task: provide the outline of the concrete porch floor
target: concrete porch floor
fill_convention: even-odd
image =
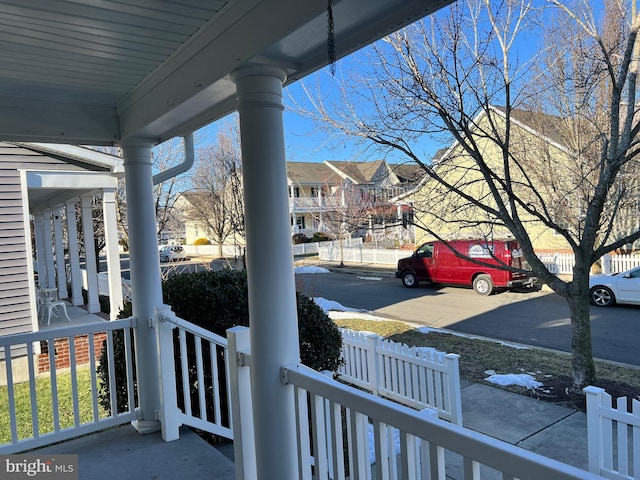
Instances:
[[[41,454],[71,454],[78,455],[80,480],[161,480],[192,479],[233,480],[235,476],[235,468],[232,460],[222,453],[222,449],[232,449],[231,444],[225,444],[220,451],[208,444],[188,427],[181,428],[179,440],[167,443],[162,440],[160,432],[142,436],[129,424],[58,444],[39,449],[30,453]]]

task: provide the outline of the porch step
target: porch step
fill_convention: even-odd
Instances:
[[[187,427],[180,428],[180,439],[169,443],[163,442],[160,432],[142,436],[130,425],[110,429],[66,442],[42,448],[30,453],[78,454],[79,463],[79,480],[112,480],[116,479],[129,480],[154,480],[197,479],[210,478],[220,480],[235,480],[235,468],[233,462],[221,452],[207,443]]]

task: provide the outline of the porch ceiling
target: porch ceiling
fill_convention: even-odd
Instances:
[[[235,110],[235,88],[229,78],[230,72],[248,62],[266,62],[287,66],[289,84],[327,64],[327,0],[127,0],[0,0],[0,139],[11,141],[33,141],[57,143],[110,145],[129,137],[144,137],[160,141],[192,131]],[[333,0],[337,54],[339,58],[447,4],[450,0]]]

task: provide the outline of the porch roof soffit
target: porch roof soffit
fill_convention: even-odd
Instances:
[[[3,140],[84,145],[111,145],[133,137],[147,138],[157,142],[184,135],[226,115],[236,109],[235,86],[229,76],[230,72],[246,64],[263,62],[286,68],[288,85],[327,64],[327,0],[227,0],[195,1],[157,0],[151,5],[145,0],[70,3],[57,0],[31,0],[27,2],[0,0],[0,43],[3,53],[0,63],[0,136]],[[334,0],[335,44],[338,59],[448,4],[450,0]]]
[[[34,213],[60,205],[67,201],[86,195],[91,195],[106,189],[115,189],[117,185],[117,176],[109,173],[61,171],[25,171],[26,185],[28,191],[29,207],[29,212]]]

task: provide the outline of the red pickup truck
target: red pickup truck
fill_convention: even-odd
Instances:
[[[396,278],[400,278],[406,288],[415,288],[420,281],[436,283],[471,286],[480,295],[490,295],[496,287],[508,289],[534,285],[538,279],[525,272],[519,272],[505,269],[506,266],[524,270],[524,263],[518,242],[514,240],[493,240],[476,239],[472,240],[454,240],[446,242],[437,241],[427,242],[416,249],[412,256],[398,260]]]

